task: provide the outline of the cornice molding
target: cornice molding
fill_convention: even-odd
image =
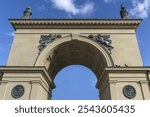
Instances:
[[[150,68],[148,65],[147,67],[145,66],[141,67],[143,66],[139,67],[141,66],[137,66],[133,67],[109,67],[105,68],[105,72],[106,71],[110,73],[118,73],[116,72],[125,73],[145,73],[149,72],[150,74]]]
[[[51,80],[49,75],[48,72],[45,67],[41,66],[0,66],[0,72],[4,74],[7,73],[40,73],[44,76],[45,80],[47,80],[50,84],[52,87],[53,88],[55,88],[55,85],[52,80]]]
[[[140,23],[141,23],[142,19],[124,19],[126,20],[120,19],[9,19],[12,25],[15,30],[20,29],[135,29],[135,31]]]
[[[124,74],[131,74],[129,73],[134,74],[145,74],[145,76],[146,76],[150,75],[150,67],[148,66],[149,67],[143,66],[139,67],[141,66],[136,66],[134,67],[106,67],[103,71],[101,75],[101,79],[99,79],[96,85],[97,88],[103,83],[105,76],[109,75],[109,73],[113,74],[117,74],[116,73],[121,75]]]

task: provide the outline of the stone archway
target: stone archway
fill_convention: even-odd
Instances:
[[[54,71],[52,72],[54,73],[49,75],[53,78],[58,72],[60,70],[64,67],[70,65],[76,64],[80,64],[90,68],[96,75],[97,76],[99,76],[97,72],[95,71],[96,69],[101,72],[103,72],[99,70],[103,70],[106,67],[110,67],[114,66],[113,60],[107,50],[101,45],[93,41],[86,38],[81,37],[80,39],[76,39],[72,40],[68,35],[68,37],[62,38],[48,45],[42,52],[39,56],[36,62],[35,66],[44,66],[50,71]],[[51,69],[51,67],[55,68],[56,69]],[[104,64],[99,64],[99,63],[103,63]],[[56,67],[53,67],[54,66]],[[94,67],[95,66],[97,67]],[[97,68],[98,67],[100,68]]]
[[[98,81],[96,87],[101,90],[100,95],[102,99],[110,99],[114,100],[119,99],[138,99],[142,100],[146,99],[150,99],[149,83],[150,79],[150,68],[144,67],[142,61],[137,41],[136,34],[136,30],[140,23],[141,23],[141,19],[131,19],[127,20],[117,19],[88,19],[84,20],[78,19],[22,19],[10,19],[11,24],[16,31],[13,43],[8,59],[7,66],[3,67],[0,67],[0,99],[27,99],[31,100],[40,99],[48,99],[48,97],[51,97],[51,90],[56,86],[53,82],[55,75],[64,67],[73,64],[80,64],[86,66],[92,70],[96,74]],[[49,40],[50,42],[38,55],[39,50],[36,48],[40,46],[39,42],[42,35],[47,35],[49,34],[58,34],[62,36],[58,38],[53,40]],[[17,88],[25,89],[20,93],[23,95],[18,95],[16,96],[12,95],[14,89]],[[105,35],[107,42],[100,40]],[[111,50],[113,48],[111,55],[108,50]],[[111,36],[110,40],[108,40],[107,36]],[[134,95],[128,95],[132,93]],[[99,44],[102,43],[103,45]]]
[[[87,67],[92,70],[95,74],[97,78],[97,80],[99,80],[102,73],[106,67],[112,67],[114,64],[110,54],[101,44],[97,43],[96,42],[85,37],[80,36],[79,39],[70,39],[72,38],[68,36],[57,40],[51,43],[42,51],[37,60],[35,66],[45,66],[48,71],[49,74],[52,81],[53,81],[57,73],[63,68],[70,65],[82,65]]]

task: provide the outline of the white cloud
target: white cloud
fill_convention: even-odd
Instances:
[[[15,33],[15,31],[8,33],[5,34],[11,37],[14,37]]]
[[[129,14],[132,16],[135,16],[137,18],[147,18],[150,11],[150,0],[132,0],[131,3],[132,1],[132,6],[134,7],[129,10]],[[116,1],[118,0],[104,0],[105,3]]]
[[[94,3],[90,2],[88,2],[85,4],[81,6],[82,5],[79,6],[74,3],[75,0],[51,0],[52,4],[53,2],[54,7],[60,10],[63,10],[67,12],[68,13],[70,13],[74,15],[80,14],[84,15],[85,14],[91,13],[93,11],[94,7]]]
[[[131,15],[136,17],[139,18],[147,18],[150,10],[150,0],[145,0],[142,2],[141,2],[138,0],[134,0],[132,1],[133,5],[133,9],[130,9],[130,13]]]

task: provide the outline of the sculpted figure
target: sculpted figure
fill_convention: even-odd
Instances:
[[[31,19],[32,17],[32,12],[31,7],[27,7],[24,12],[23,15],[22,19]]]
[[[121,19],[130,19],[129,14],[128,16],[128,12],[123,4],[122,6],[121,4],[120,16],[121,14]]]
[[[98,34],[96,35],[90,35],[88,36],[89,38],[94,40],[97,41],[97,42],[102,44],[103,45],[110,51],[114,48],[111,46],[112,42],[110,39],[110,35],[104,35]]]
[[[38,47],[39,51],[39,55],[40,53],[48,44],[53,42],[54,41],[58,38],[61,38],[61,35],[54,34],[51,34],[47,35],[41,35],[41,37],[39,41],[39,45],[40,44]]]

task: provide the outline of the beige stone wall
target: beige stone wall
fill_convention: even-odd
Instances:
[[[9,56],[7,64],[9,66],[33,66],[35,63],[36,59],[38,55],[38,51],[37,47],[39,44],[40,35],[38,34],[18,34],[16,31],[16,34],[14,38],[11,50]]]
[[[101,30],[103,29],[89,29],[85,30],[79,29],[73,29],[67,30],[68,29],[61,30],[57,29],[46,29],[40,30],[36,29],[32,29],[26,30],[28,29],[21,30],[23,29],[18,29],[16,32],[16,34],[13,43],[10,54],[9,56],[7,65],[10,66],[34,66],[38,56],[38,50],[37,48],[39,44],[40,36],[43,34],[57,33],[61,34],[70,35],[70,36],[74,34],[80,35],[97,34],[97,33],[104,34],[110,34],[112,42],[112,46],[115,48],[112,51],[112,55],[111,55],[115,64],[123,66],[126,64],[129,66],[143,66],[142,61],[138,46],[138,45],[135,32],[133,29],[129,30],[121,29],[117,30],[107,29]],[[81,40],[83,39],[80,36]]]
[[[103,86],[104,88],[103,84],[107,84],[108,86],[103,91],[103,93],[102,97],[107,97],[108,93],[108,90],[110,90],[111,99],[116,100],[127,100],[129,99],[125,97],[123,93],[123,89],[126,85],[130,85],[134,87],[136,91],[136,96],[132,99],[135,100],[150,100],[150,88],[149,84],[148,75],[145,68],[107,68],[105,72],[102,76],[98,83],[97,84],[97,88],[101,90]],[[107,83],[105,82],[108,81]]]
[[[114,48],[112,52],[112,57],[114,61],[115,64],[119,65],[124,66],[124,64],[128,65],[129,66],[143,66],[141,57],[137,41],[136,36],[134,33],[132,34],[112,34],[111,37]]]
[[[49,77],[48,75],[47,77],[47,73],[44,69],[44,71],[42,71],[44,68],[37,68],[31,67],[26,68],[20,67],[21,68],[15,67],[8,67],[10,68],[4,67],[6,68],[0,69],[1,70],[3,70],[4,74],[2,81],[0,81],[0,100],[16,100],[14,99],[21,100],[41,100],[39,99],[45,100],[50,99],[52,94],[51,90],[54,88],[53,83]],[[11,93],[13,88],[18,85],[22,85],[24,88],[24,93],[22,97],[18,98],[16,98],[12,97]],[[41,71],[39,70],[41,69]]]
[[[14,100],[16,99],[12,97],[11,92],[13,88],[17,85],[22,85],[24,87],[25,91],[23,96],[19,98],[15,98],[18,100],[30,100],[35,99],[33,100],[39,99],[43,99],[47,100],[48,99],[50,95],[50,91],[49,89],[44,82],[42,82],[40,77],[38,78],[36,74],[36,77],[29,77],[28,74],[24,74],[23,76],[23,74],[19,77],[16,76],[19,74],[11,74],[11,77],[7,78],[5,76],[8,74],[5,74],[4,78],[3,82],[1,82],[0,88],[1,92],[0,95],[0,99],[10,100]],[[16,77],[18,78],[13,78]]]

